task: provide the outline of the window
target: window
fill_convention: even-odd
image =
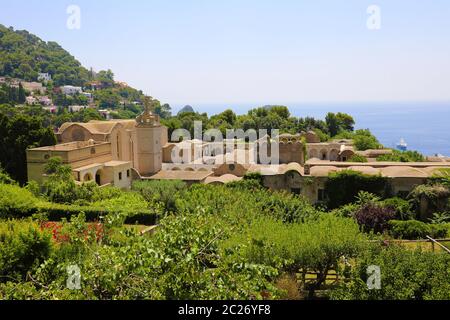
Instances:
[[[300,195],[301,193],[301,189],[299,188],[291,188],[291,193],[295,194],[296,195]]]
[[[127,176],[129,179],[130,175],[130,170],[128,168],[127,172]]]
[[[119,180],[122,180],[122,172],[119,172]]]

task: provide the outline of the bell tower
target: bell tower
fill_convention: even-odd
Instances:
[[[162,169],[162,128],[159,116],[152,113],[154,103],[151,97],[144,97],[144,104],[145,108],[142,114],[136,118],[136,131],[137,153],[137,157],[136,161],[137,165],[137,169],[142,176],[146,176],[154,174],[158,172]]]

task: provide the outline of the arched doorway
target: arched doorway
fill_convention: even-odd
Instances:
[[[333,161],[338,161],[339,155],[339,151],[335,149],[332,149],[330,152],[329,158],[331,158],[328,160]]]
[[[103,172],[102,170],[98,170],[96,173],[95,177],[95,181],[97,185],[102,186],[104,181],[103,180]]]
[[[92,181],[92,177],[91,173],[86,173],[83,178],[83,182],[88,182]]]

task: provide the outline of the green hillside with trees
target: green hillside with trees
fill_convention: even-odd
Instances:
[[[89,80],[89,71],[78,61],[58,44],[55,42],[46,42],[25,30],[16,30],[0,25],[0,75],[5,76],[22,79],[28,81],[36,81],[40,72],[51,74],[55,85],[76,85],[80,86]]]

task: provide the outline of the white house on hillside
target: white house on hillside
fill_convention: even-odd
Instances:
[[[69,85],[67,85],[62,87],[61,86],[62,93],[67,94],[65,95],[70,95],[81,94],[83,92],[81,87],[77,87]]]

